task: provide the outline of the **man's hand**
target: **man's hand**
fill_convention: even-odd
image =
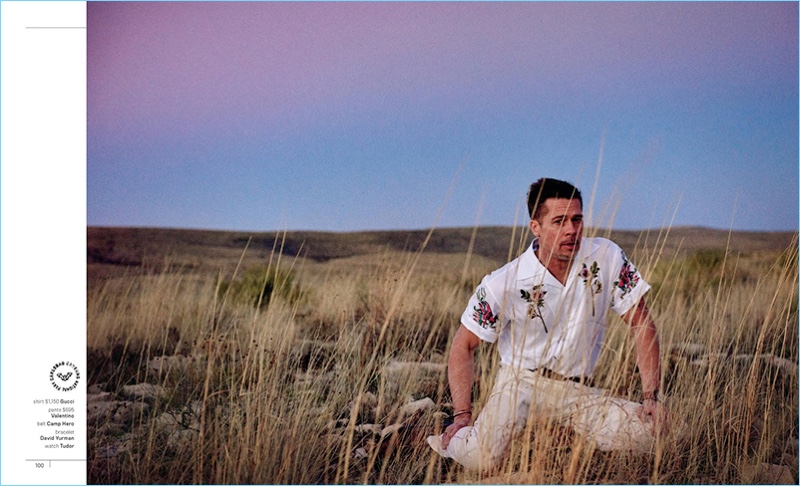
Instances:
[[[453,423],[446,428],[442,436],[442,441],[441,443],[443,448],[447,449],[450,441],[457,431],[464,427],[469,425],[471,421],[471,413],[465,413],[457,416],[453,419]]]
[[[654,435],[665,435],[669,430],[671,423],[671,418],[668,409],[661,403],[652,399],[645,399],[638,411],[639,418],[643,421],[652,424],[653,428],[652,429]]]

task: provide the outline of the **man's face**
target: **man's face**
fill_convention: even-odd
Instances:
[[[551,257],[563,261],[571,261],[580,248],[583,225],[582,203],[576,199],[551,198],[544,201],[543,212],[544,216],[540,218],[541,222],[534,219],[529,223],[532,233],[539,238],[539,259],[546,264]]]

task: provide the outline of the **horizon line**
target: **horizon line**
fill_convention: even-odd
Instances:
[[[158,230],[190,231],[225,232],[256,233],[329,233],[334,234],[402,232],[470,229],[471,230],[485,228],[527,228],[527,224],[516,225],[438,226],[414,228],[375,229],[340,230],[308,229],[240,229],[185,227],[167,226],[153,226],[86,224],[86,228]],[[672,226],[627,229],[621,228],[594,227],[590,226],[584,228],[584,233],[588,231],[604,231],[635,232],[656,231],[682,229],[689,229],[711,231],[720,231],[732,233],[798,233],[799,229],[776,229],[766,230],[721,228],[699,225],[676,225]]]

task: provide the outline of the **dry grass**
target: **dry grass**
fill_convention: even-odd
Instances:
[[[532,420],[525,434],[514,441],[509,458],[497,478],[479,478],[438,457],[428,447],[423,438],[442,429],[440,410],[449,411],[449,398],[444,378],[391,381],[387,365],[395,360],[443,364],[464,305],[480,278],[503,261],[473,253],[404,252],[397,248],[327,260],[297,259],[258,246],[242,260],[220,258],[218,267],[190,265],[176,253],[175,264],[159,264],[154,271],[134,270],[92,282],[88,297],[89,383],[120,397],[126,385],[147,382],[164,387],[162,396],[138,400],[141,406],[125,420],[101,419],[89,426],[89,481],[93,483],[277,483],[281,484],[490,482],[497,483],[743,483],[757,480],[752,467],[763,463],[783,465],[797,478],[798,405],[797,240],[782,250],[688,252],[664,235],[651,235],[647,245],[642,237],[628,250],[654,289],[648,297],[660,331],[664,369],[663,386],[672,409],[690,425],[682,441],[664,441],[652,456],[596,452],[564,431]],[[612,321],[596,376],[606,387],[635,400],[640,392],[629,337],[621,321]],[[220,291],[223,280],[261,264],[265,275],[291,273],[294,292],[277,294],[263,307],[239,304]],[[487,397],[496,365],[494,348],[481,346],[475,396],[478,407]],[[409,398],[431,397],[437,407],[405,419],[399,414]],[[365,423],[406,426],[382,437],[356,428]],[[152,359],[163,355],[185,357],[187,365],[173,368],[154,367]],[[160,426],[165,414],[179,417],[186,440],[178,440],[176,430]],[[677,351],[682,343],[702,345],[702,350]],[[108,453],[116,445],[123,453]]]

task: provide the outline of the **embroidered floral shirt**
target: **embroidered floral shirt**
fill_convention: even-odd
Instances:
[[[629,311],[650,288],[624,253],[615,243],[603,238],[584,238],[579,251],[574,260],[565,285],[556,279],[536,257],[537,240],[518,258],[485,277],[472,297],[461,318],[462,324],[484,341],[497,342],[502,365],[531,369],[545,367],[566,376],[590,376],[600,352],[609,309],[621,316]]]

